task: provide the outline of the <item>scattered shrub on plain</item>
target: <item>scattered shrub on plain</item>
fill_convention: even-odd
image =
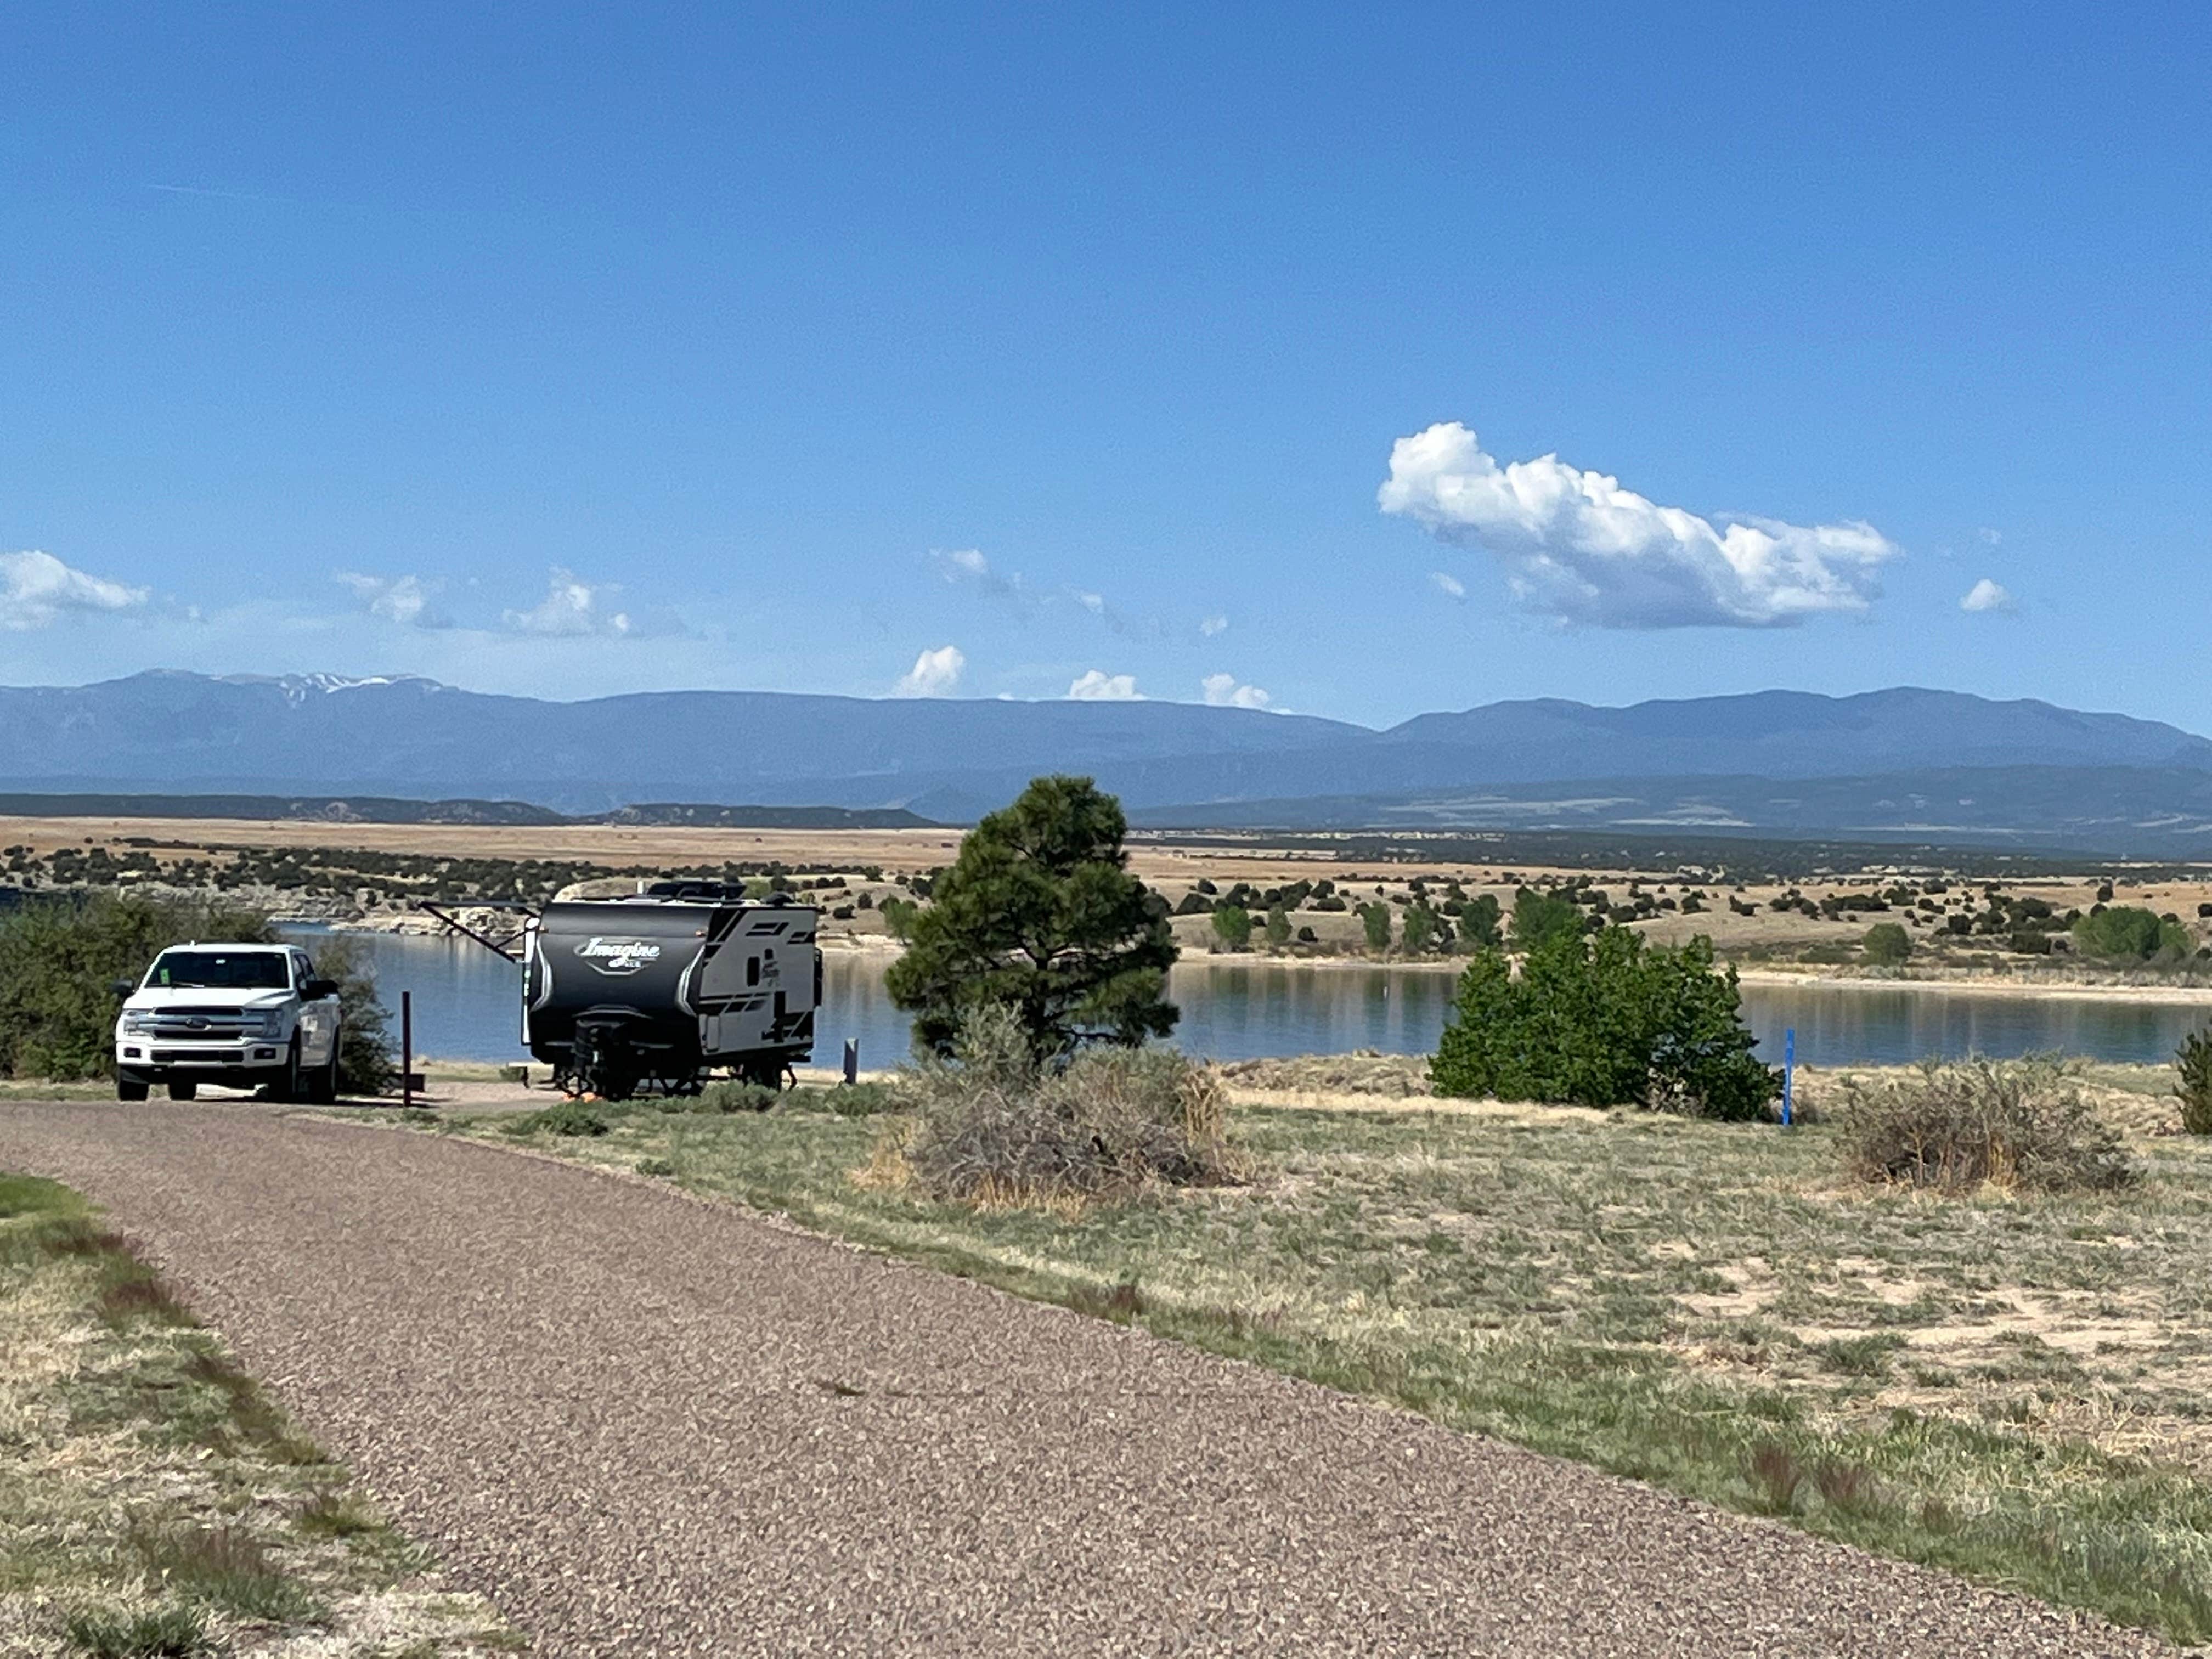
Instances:
[[[906,1073],[902,1091],[914,1115],[900,1148],[910,1180],[932,1196],[972,1202],[1018,1203],[1117,1197],[1157,1184],[1203,1186],[1232,1178],[1224,1092],[1212,1073],[1174,1049],[1091,1047],[1059,1065],[1038,1060],[1020,1020],[1012,1012],[986,1006],[963,1020],[952,1059],[925,1057]]]
[[[2185,1133],[2198,1135],[2212,1133],[2212,1030],[2198,1030],[2187,1035],[2177,1049],[2175,1058],[2177,1079],[2173,1092],[2179,1103],[2182,1124]]]
[[[1845,1080],[1838,1115],[1847,1168],[1858,1178],[1960,1193],[1990,1183],[2034,1192],[2116,1191],[2139,1184],[2143,1171],[2115,1129],[2100,1120],[2080,1085],[2078,1066],[2042,1056],[2012,1061],[1927,1062],[1909,1076]]]
[[[1902,966],[1911,957],[1913,947],[1910,937],[1903,925],[1893,921],[1875,924],[1869,929],[1863,940],[1863,949],[1868,963],[1880,966]]]
[[[2082,955],[2111,962],[2134,963],[2172,963],[2188,957],[2193,943],[2185,925],[2140,907],[2120,906],[2096,908],[2074,923],[2071,930],[2076,948]]]

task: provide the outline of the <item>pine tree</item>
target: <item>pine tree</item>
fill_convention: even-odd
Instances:
[[[1172,1030],[1179,1011],[1164,999],[1166,971],[1178,954],[1167,921],[1167,906],[1126,870],[1126,820],[1119,803],[1086,778],[1054,775],[1036,779],[1011,806],[986,817],[963,841],[956,860],[933,884],[932,902],[910,921],[907,951],[889,970],[886,986],[895,1004],[913,1015],[916,1044],[948,1054],[965,1012],[994,1003],[1011,1008],[1041,1055],[1060,1055],[1087,1039],[1135,1045]]]

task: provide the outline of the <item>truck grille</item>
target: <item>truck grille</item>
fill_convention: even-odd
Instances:
[[[258,1035],[262,1023],[258,1016],[249,1018],[234,1010],[178,1008],[162,1011],[146,1018],[139,1034],[165,1041],[198,1042],[235,1042],[251,1033]]]

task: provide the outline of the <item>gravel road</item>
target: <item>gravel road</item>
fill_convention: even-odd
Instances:
[[[353,1465],[401,1522],[441,1550],[453,1580],[489,1595],[552,1655],[1343,1653],[1474,1656],[2087,1656],[2171,1652],[2150,1639],[1485,1441],[1060,1310],[1030,1304],[662,1190],[492,1148],[234,1105],[0,1105],[0,1165],[63,1178],[101,1200],[313,1431]]]

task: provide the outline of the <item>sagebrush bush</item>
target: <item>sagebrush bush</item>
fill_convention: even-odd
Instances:
[[[1845,1082],[1837,1115],[1847,1168],[1860,1179],[1960,1192],[1990,1183],[2034,1192],[2114,1191],[2139,1184],[2143,1171],[2113,1127],[2101,1120],[2081,1088],[2077,1066],[2038,1056],[2017,1061],[1929,1062],[1907,1077]]]
[[[899,1091],[913,1115],[899,1149],[913,1182],[933,1196],[970,1201],[1012,1203],[1118,1196],[1155,1184],[1207,1185],[1232,1177],[1224,1093],[1214,1075],[1179,1052],[1158,1048],[1087,1047],[1060,1065],[1039,1060],[1020,1021],[1009,1011],[988,1006],[973,1011],[962,1024],[952,1058],[924,1057],[905,1073]]]

